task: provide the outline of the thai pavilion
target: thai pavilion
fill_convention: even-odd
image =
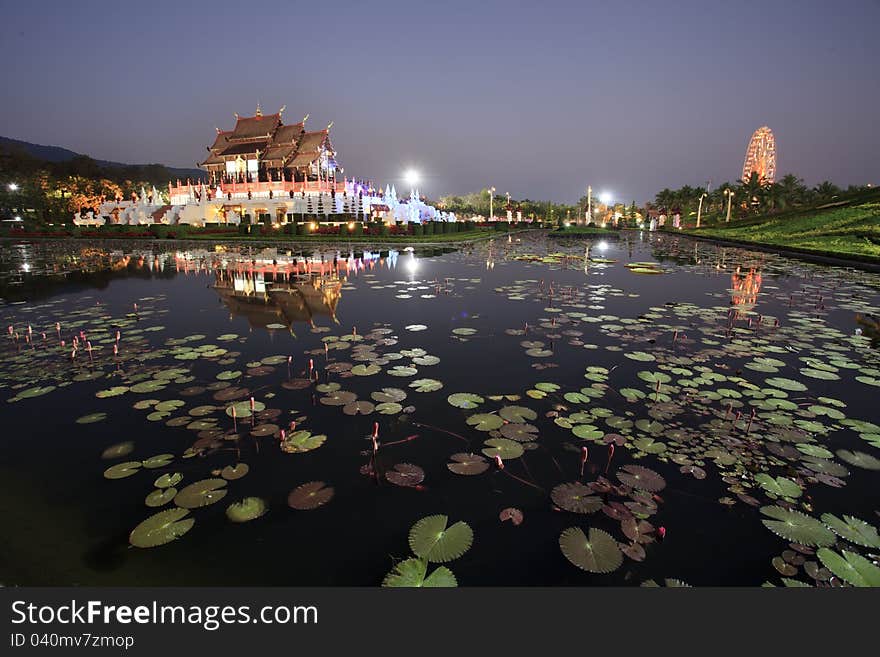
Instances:
[[[169,182],[167,192],[141,190],[141,195],[129,201],[117,199],[103,203],[96,213],[76,214],[76,224],[150,224],[154,223],[203,225],[207,223],[238,224],[246,217],[275,225],[317,216],[329,221],[371,220],[419,222],[429,220],[455,221],[455,217],[424,203],[415,189],[407,197],[398,198],[395,187],[386,186],[384,190],[368,182],[344,177],[330,138],[332,123],[322,130],[308,131],[305,126],[308,116],[298,123],[283,124],[283,107],[275,114],[264,114],[258,104],[255,115],[247,117],[237,115],[233,130],[218,130],[205,159],[198,164],[206,173],[206,181]]]

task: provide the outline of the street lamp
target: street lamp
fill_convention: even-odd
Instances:
[[[727,200],[728,202],[727,207],[726,222],[730,222],[731,203],[733,198],[735,194],[733,190],[727,187],[724,191],[725,196],[727,196]]]
[[[599,194],[599,201],[606,207],[606,211],[611,204],[613,199],[609,192],[606,191]],[[604,217],[603,218],[602,227],[604,228],[606,224]],[[613,217],[613,207],[612,209],[612,219]]]
[[[496,188],[491,186],[488,191],[490,195],[490,216],[489,221],[491,222],[494,217],[494,208],[493,210],[494,195]]]
[[[701,215],[701,210],[703,201],[707,196],[707,192],[703,192],[699,198],[698,212],[697,217],[696,228],[700,229]]]
[[[19,188],[18,184],[17,184],[13,182],[8,184],[8,189],[13,192],[17,191]]]

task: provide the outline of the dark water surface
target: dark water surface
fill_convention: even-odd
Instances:
[[[15,584],[379,585],[397,563],[412,556],[407,534],[419,518],[441,513],[473,530],[472,547],[446,564],[461,585],[614,585],[679,580],[693,585],[838,584],[874,577],[880,502],[880,356],[877,352],[880,276],[657,235],[634,235],[606,242],[556,241],[536,232],[454,247],[394,253],[334,247],[285,250],[156,243],[8,242],[0,245],[3,339],[0,381],[4,403],[0,501],[5,523],[0,549],[0,583]],[[131,547],[128,536],[142,521],[182,503],[187,533],[156,547]],[[306,482],[325,482],[333,497],[316,509],[291,509],[287,495]],[[227,493],[146,500],[163,474],[179,492],[210,478]],[[266,503],[265,514],[248,522],[230,522],[226,508],[250,496]],[[453,453],[484,457],[486,471],[466,476],[449,470]],[[474,408],[458,408],[447,399],[458,392],[480,397]],[[591,540],[572,538],[565,557],[559,537],[577,527]],[[412,464],[411,473],[392,484],[387,473],[398,464]],[[499,519],[506,507],[522,511],[521,525]],[[373,423],[378,423],[378,454],[372,457]],[[499,446],[503,470],[492,460]]]

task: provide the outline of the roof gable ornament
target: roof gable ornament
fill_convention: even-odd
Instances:
[[[278,111],[279,116],[283,114],[283,113],[286,109],[286,104],[282,106]]]
[[[306,114],[303,119],[302,121],[303,125],[308,119],[310,115],[311,114]]]
[[[331,121],[327,126],[326,130],[329,131],[331,128],[333,124],[333,121]]]
[[[263,115],[261,105],[259,101],[257,103],[255,114],[256,117],[262,117]]]

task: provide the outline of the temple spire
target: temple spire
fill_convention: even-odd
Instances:
[[[256,117],[262,117],[263,115],[261,105],[259,101],[257,103],[255,114]]]

